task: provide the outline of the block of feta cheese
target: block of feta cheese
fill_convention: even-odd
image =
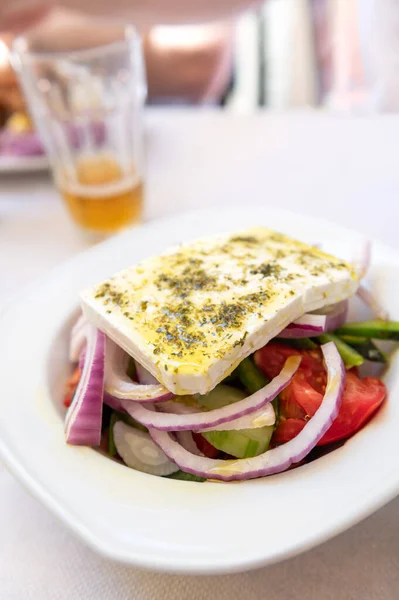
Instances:
[[[182,245],[130,267],[82,293],[81,297],[83,311],[90,321],[139,362],[174,394],[207,393],[221,381],[246,357],[265,344],[290,323],[303,314],[343,300],[354,294],[358,286],[356,275],[350,265],[313,247],[262,227],[234,234],[213,236]]]

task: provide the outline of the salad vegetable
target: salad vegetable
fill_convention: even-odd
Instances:
[[[245,358],[238,366],[236,369],[236,372],[239,380],[243,386],[248,392],[252,394],[256,392],[263,387],[268,384],[269,380],[267,378],[255,365],[253,361],[249,358]]]
[[[65,426],[66,441],[73,444],[82,445],[91,445],[96,446],[100,444],[101,436],[105,356],[105,335],[91,325],[85,327],[87,343],[83,370],[75,394],[67,412]]]
[[[301,461],[317,443],[329,428],[337,415],[341,402],[345,376],[343,363],[333,343],[323,345],[323,353],[326,363],[328,377],[326,390],[321,405],[299,434],[287,443],[271,449],[256,457],[237,460],[210,459],[192,454],[188,452],[170,436],[169,432],[151,428],[150,433],[151,437],[161,448],[167,456],[177,464],[183,470],[198,476],[225,481],[248,479],[269,475],[286,470],[290,465]]]
[[[352,347],[347,344],[340,338],[335,335],[330,333],[331,334],[323,334],[318,337],[318,339],[322,344],[330,342],[333,342],[336,346],[344,362],[345,366],[349,369],[353,367],[359,366],[363,364],[364,360],[363,356]]]
[[[151,474],[161,476],[169,475],[179,470],[178,466],[174,462],[170,461],[162,451],[152,440],[149,434],[128,425],[121,420],[117,420],[113,426],[113,437],[116,450],[128,467]]]
[[[236,402],[223,407],[203,412],[191,411],[185,414],[171,413],[163,413],[156,411],[154,406],[147,408],[139,403],[123,403],[125,410],[134,418],[148,428],[155,428],[165,431],[172,431],[191,430],[198,431],[213,428],[224,423],[229,423],[234,420],[249,414],[255,422],[259,416],[258,412],[254,418],[253,414],[273,399],[286,387],[293,377],[299,366],[300,362],[300,356],[288,357],[280,372],[271,382],[254,394]]]
[[[129,367],[129,358],[123,350],[108,338],[106,342],[107,362],[105,372],[105,390],[109,395],[122,400],[139,402],[141,403],[165,401],[173,397],[173,394],[160,384],[154,384],[144,385],[133,381],[129,376],[127,372]]]
[[[371,292],[364,286],[360,285],[357,291],[357,294],[370,309],[372,313],[375,318],[385,321],[389,321],[389,316],[387,311],[383,308]]]
[[[101,447],[111,458],[123,461],[128,467],[150,474],[186,481],[220,480],[225,481],[250,479],[278,473],[312,458],[315,446],[327,446],[345,440],[356,434],[374,415],[387,396],[383,380],[375,377],[360,377],[371,361],[387,365],[390,357],[379,345],[379,340],[399,341],[399,322],[387,320],[387,315],[368,289],[361,285],[356,293],[369,307],[375,320],[347,323],[348,300],[308,313],[288,324],[286,320],[268,343],[239,362],[228,376],[208,393],[174,394],[82,315],[72,329],[69,355],[74,368],[66,387],[64,403],[67,408],[65,430],[67,443]],[[255,274],[278,277],[278,268],[265,264]],[[357,272],[364,276],[369,261],[368,254],[359,263]],[[201,278],[195,285],[211,284],[201,271]],[[236,315],[226,314],[230,324],[235,322]],[[240,242],[251,245],[250,237]],[[245,336],[235,344],[244,344]],[[190,343],[199,344],[199,338]]]
[[[374,339],[399,341],[399,322],[395,321],[389,321],[376,320],[372,321],[368,321],[355,323],[346,323],[336,330],[337,335],[349,335]]]
[[[326,383],[326,377],[321,350],[302,351],[302,361],[297,373],[291,382],[280,395],[280,419],[273,438],[276,443],[284,443],[295,437],[304,427],[309,419],[313,416],[321,404]],[[369,377],[360,379],[352,368],[346,371],[346,379],[342,399],[342,404],[337,417],[332,426],[318,443],[321,445],[347,438],[356,433],[380,406],[386,395],[385,384],[380,379]],[[269,376],[273,376],[287,356],[299,353],[296,349],[269,344],[255,354],[255,359],[257,363]]]
[[[385,352],[378,348],[374,342],[370,339],[366,337],[359,337],[347,335],[340,335],[339,338],[348,345],[352,347],[362,356],[367,360],[374,362],[386,363],[388,362],[388,358]]]
[[[202,431],[203,437],[215,448],[234,457],[243,458],[257,455],[267,450],[274,430],[275,420],[275,414],[272,406],[269,402],[261,414],[253,412],[247,422],[245,417],[230,422],[209,431]],[[230,386],[220,384],[209,393],[198,398],[201,405],[209,409],[219,408],[243,400],[246,396],[245,392]],[[265,377],[254,367],[255,372],[259,373],[260,385],[252,385],[253,389],[258,390],[265,386]],[[264,427],[254,427],[246,429],[246,425],[250,426],[256,414],[258,424],[262,418],[265,425]],[[246,359],[252,364],[250,360]]]
[[[332,331],[344,323],[347,314],[348,304],[347,300],[333,306],[330,311],[329,311],[324,314],[306,314],[301,317],[288,326],[288,327],[279,333],[278,337],[283,338],[306,338],[314,336],[324,332]]]

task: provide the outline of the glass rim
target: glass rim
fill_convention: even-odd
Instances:
[[[86,48],[74,50],[50,51],[32,51],[27,47],[29,34],[22,34],[17,36],[13,41],[10,48],[10,59],[15,69],[14,59],[18,58],[21,62],[26,59],[31,60],[54,60],[71,59],[75,60],[84,58],[89,59],[94,57],[97,53],[110,54],[121,50],[132,42],[135,46],[140,46],[141,42],[137,29],[133,24],[120,25],[123,33],[123,38]]]

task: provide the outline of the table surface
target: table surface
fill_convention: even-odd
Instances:
[[[232,116],[211,110],[180,110],[153,110],[147,114],[147,151],[146,220],[192,208],[222,206],[261,204],[329,218],[399,248],[397,225],[399,184],[399,116],[351,117],[308,112],[283,114],[259,113],[249,117]],[[319,547],[296,558],[252,573],[212,577],[183,577],[147,573],[113,564],[97,556],[77,540],[20,487],[0,465],[0,596],[2,600],[38,599],[99,600],[136,598],[141,600],[168,599],[238,598],[280,600],[290,597],[300,600],[397,600],[399,589],[399,499],[395,500],[358,526]],[[31,175],[1,175],[0,196],[0,290],[2,299],[87,246],[69,220],[47,173]]]

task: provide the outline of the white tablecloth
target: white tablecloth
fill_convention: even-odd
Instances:
[[[288,115],[256,115],[250,118],[227,116],[213,112],[157,111],[148,116],[148,174],[146,218],[201,206],[244,204],[260,203],[327,217],[398,246],[399,142],[399,117],[347,118],[304,113]],[[283,600],[397,600],[399,593],[399,500],[394,501],[358,526],[321,546],[294,559],[252,573],[209,577],[187,577],[147,573],[113,564],[96,555],[73,536],[15,482],[0,465],[0,600],[153,600],[254,599]],[[46,175],[2,176],[0,188],[0,293],[3,298],[83,248],[84,244],[70,223]]]

